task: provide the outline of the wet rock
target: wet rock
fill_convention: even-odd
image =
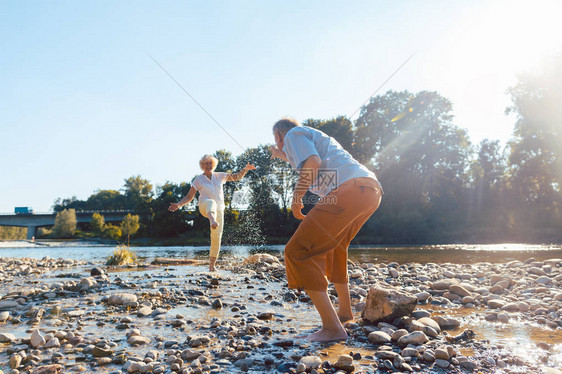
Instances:
[[[460,285],[454,284],[449,287],[449,291],[461,297],[470,296],[471,296],[471,294],[467,289]]]
[[[223,305],[222,301],[219,299],[215,299],[212,303],[211,305],[213,309],[222,309]]]
[[[340,370],[342,370],[346,372],[352,372],[355,370],[355,366],[353,364],[353,357],[352,357],[348,355],[340,355],[337,361],[332,365],[335,369]]]
[[[100,347],[95,346],[92,351],[92,355],[95,357],[108,357],[112,355],[113,353],[113,351],[109,349],[105,349]]]
[[[52,365],[47,365],[39,367],[35,369],[30,373],[34,374],[57,374],[62,372],[63,368],[63,366],[59,364],[50,364]]]
[[[266,311],[268,312],[264,312],[257,315],[257,318],[261,320],[269,320],[273,319],[275,312],[273,311]]]
[[[498,313],[497,318],[498,322],[507,323],[509,322],[510,318],[508,314],[504,313]]]
[[[373,331],[375,332],[371,332],[368,336],[368,339],[371,343],[380,345],[383,344],[391,342],[391,336],[388,334],[382,331]]]
[[[105,272],[102,268],[98,267],[95,267],[90,270],[90,275],[93,276],[100,276],[105,274]]]
[[[138,346],[148,344],[150,343],[150,338],[138,335],[135,335],[128,338],[127,341],[131,346]]]
[[[460,320],[451,317],[435,316],[432,319],[437,322],[441,330],[452,329],[460,326]]]
[[[46,341],[44,337],[40,332],[40,331],[36,329],[32,332],[30,340],[32,346],[35,348],[45,345]]]
[[[16,341],[16,336],[10,333],[0,333],[0,343],[10,343],[10,344]]]
[[[468,361],[464,361],[460,362],[460,367],[463,369],[471,371],[476,370],[478,366],[475,362],[466,360]]]
[[[376,323],[381,321],[390,322],[397,318],[411,314],[415,308],[417,301],[417,297],[409,293],[379,282],[370,287],[369,291],[361,317],[365,320],[371,323]]]
[[[410,333],[399,338],[398,341],[399,346],[405,346],[409,344],[418,345],[423,344],[429,341],[429,338],[423,332],[419,331],[413,331],[415,332]]]
[[[449,367],[450,364],[448,360],[438,359],[436,359],[435,362],[436,365],[442,368],[446,368]]]
[[[300,358],[299,363],[305,364],[306,370],[316,369],[320,367],[322,365],[322,361],[319,357],[315,356],[306,356],[304,357]]]
[[[7,321],[10,315],[11,314],[7,311],[2,311],[4,312],[0,312],[0,323],[3,322]]]
[[[11,356],[9,360],[9,364],[10,368],[14,369],[18,368],[21,364],[22,360],[22,356],[19,355],[19,354],[15,354]]]
[[[441,331],[440,325],[436,321],[429,317],[424,317],[419,319],[416,321],[426,326],[428,326],[434,329],[438,333],[442,332]]]
[[[108,304],[113,305],[124,305],[128,303],[136,303],[137,301],[137,296],[133,294],[127,293],[117,293],[111,295],[108,300]]]
[[[489,300],[487,304],[488,306],[489,307],[493,309],[500,309],[506,305],[506,302],[500,299],[491,299],[493,300]]]
[[[416,293],[415,295],[419,302],[425,302],[429,299],[431,295],[429,292],[424,291],[422,292]]]
[[[19,305],[20,304],[12,300],[0,300],[0,311],[12,310],[13,309],[18,307]]]
[[[140,317],[145,317],[151,315],[151,314],[153,311],[151,307],[147,306],[142,306],[144,307],[139,308],[137,312],[137,316]]]

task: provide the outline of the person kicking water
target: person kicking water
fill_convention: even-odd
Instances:
[[[218,164],[218,159],[210,155],[204,155],[199,162],[203,173],[195,178],[192,183],[191,188],[186,196],[176,203],[170,203],[168,210],[172,212],[191,202],[198,191],[199,193],[199,210],[202,215],[209,219],[211,230],[210,262],[209,271],[216,271],[215,265],[219,254],[224,223],[224,208],[225,210],[223,187],[224,183],[228,181],[238,181],[242,179],[249,170],[254,170],[255,166],[249,163],[239,172],[233,174],[214,171]]]
[[[374,173],[362,165],[343,149],[337,141],[318,130],[300,125],[296,120],[285,118],[275,123],[273,130],[276,145],[270,147],[272,158],[276,157],[289,162],[298,175],[298,180],[294,189],[291,209],[294,216],[302,221],[285,247],[285,264],[289,288],[305,290],[319,313],[323,327],[318,331],[306,337],[309,341],[334,341],[347,339],[347,334],[341,322],[353,319],[349,289],[347,269],[347,253],[349,244],[366,221],[379,207],[383,191]],[[308,189],[321,197],[313,208],[306,216],[301,213],[303,206],[302,198]],[[337,313],[327,293],[328,280],[334,284],[339,300],[339,305]]]

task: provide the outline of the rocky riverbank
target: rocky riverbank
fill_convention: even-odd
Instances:
[[[110,373],[199,373],[268,372],[291,373],[454,372],[557,373],[562,360],[562,259],[515,261],[503,264],[481,263],[470,265],[420,263],[350,264],[350,285],[357,318],[345,325],[350,338],[345,342],[333,344],[311,343],[296,337],[318,327],[317,316],[306,295],[286,289],[283,263],[273,256],[255,255],[242,264],[224,264],[219,273],[206,273],[203,266],[178,264],[162,266],[150,265],[120,269],[108,269],[99,265],[80,261],[44,258],[40,260],[0,258],[0,373],[49,373],[72,372]],[[510,331],[528,328],[540,332],[540,337],[528,340],[515,336],[515,346],[494,341],[492,330]],[[517,352],[517,338],[523,343],[521,354]]]

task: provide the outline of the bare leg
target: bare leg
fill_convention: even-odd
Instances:
[[[217,257],[210,257],[210,260],[209,271],[216,271],[215,265],[217,260]]]
[[[339,305],[338,309],[337,314],[339,318],[342,323],[353,319],[353,314],[351,304],[349,289],[349,283],[334,283],[335,288],[338,296],[338,301]]]
[[[211,229],[214,229],[218,228],[219,225],[214,216],[212,212],[209,212],[208,214],[208,218],[210,222]]]
[[[339,319],[328,295],[327,291],[318,291],[306,290],[307,293],[320,315],[322,322],[322,329],[308,336],[307,340],[320,342],[327,341],[331,341],[346,340],[348,336]]]

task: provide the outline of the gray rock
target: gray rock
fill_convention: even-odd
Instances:
[[[391,342],[391,336],[388,334],[382,331],[373,331],[375,332],[371,332],[368,336],[368,339],[371,343],[376,344],[383,344]]]
[[[306,370],[309,370],[318,368],[322,365],[322,361],[319,357],[315,356],[306,356],[304,357],[300,358],[299,363],[305,364]]]
[[[137,312],[137,316],[140,317],[145,317],[149,315],[153,312],[152,308],[148,306],[144,306],[140,308],[139,308]]]
[[[4,312],[0,312],[0,322],[6,322],[10,315],[11,314],[7,311],[2,311]]]
[[[398,341],[399,346],[406,346],[409,344],[418,345],[423,344],[429,341],[429,338],[423,332],[419,331],[415,331],[407,335],[405,335],[399,338]]]
[[[129,337],[127,341],[131,346],[138,346],[148,344],[150,343],[150,338],[138,335],[134,335],[134,336]]]
[[[451,286],[459,283],[459,281],[455,279],[443,279],[438,281],[434,282],[430,285],[433,290],[449,290]]]
[[[46,341],[44,337],[40,332],[40,331],[36,329],[32,332],[30,341],[32,346],[35,348],[42,346],[46,343]]]
[[[491,299],[493,300],[489,300],[487,304],[490,308],[495,309],[500,309],[506,305],[507,303],[504,301],[500,299]]]
[[[449,287],[449,291],[459,296],[463,297],[467,296],[471,296],[471,294],[468,290],[463,287],[459,285],[454,284]]]
[[[16,301],[10,300],[0,300],[0,311],[11,310],[19,306],[19,305]]]
[[[431,295],[429,292],[423,291],[424,292],[416,293],[415,295],[419,302],[424,302],[428,300]]]
[[[127,293],[118,293],[111,295],[108,300],[109,305],[123,305],[129,303],[136,303],[137,301],[137,296],[133,294]]]
[[[449,367],[450,364],[448,360],[438,359],[436,359],[435,362],[436,365],[442,368],[446,368]]]
[[[440,324],[431,318],[427,317],[423,317],[423,318],[418,319],[418,322],[423,324],[423,325],[431,327],[439,333],[441,332]]]
[[[469,371],[476,370],[478,366],[477,365],[475,362],[466,360],[468,361],[464,361],[460,362],[460,367],[466,370],[471,370]]]
[[[414,295],[393,287],[387,285],[377,281],[375,285],[371,286],[361,315],[363,319],[371,323],[383,322],[390,322],[399,317],[410,315],[415,308],[418,299]]]
[[[16,336],[10,333],[0,333],[0,343],[12,343],[16,341]]]

